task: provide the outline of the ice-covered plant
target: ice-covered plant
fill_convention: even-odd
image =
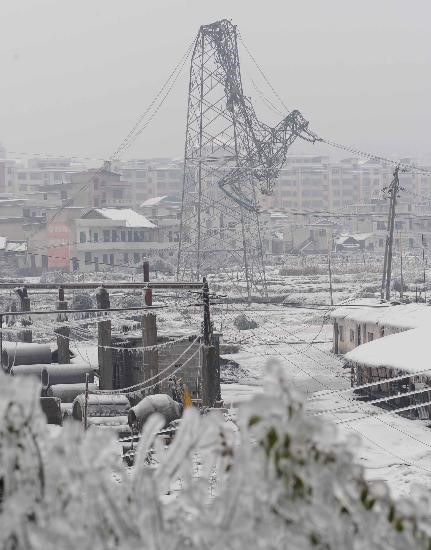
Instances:
[[[369,486],[352,453],[356,442],[340,443],[333,426],[317,417],[306,416],[299,396],[293,394],[281,368],[274,368],[265,391],[240,407],[233,422],[216,413],[202,416],[195,409],[186,409],[183,421],[172,444],[166,449],[156,435],[164,421],[155,415],[144,426],[134,468],[129,470],[121,462],[120,447],[111,434],[92,428],[84,433],[80,425],[72,424],[53,430],[45,425],[38,406],[36,386],[0,375],[0,548],[33,550],[84,549],[96,550],[141,548],[171,550],[178,549],[320,549],[349,550],[429,548],[429,539],[424,530],[429,524],[427,501],[418,505],[405,501],[393,501],[385,483]]]

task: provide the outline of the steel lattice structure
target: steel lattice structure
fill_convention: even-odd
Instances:
[[[201,27],[196,40],[191,62],[185,147],[180,240],[178,251],[178,277],[193,276],[200,279],[204,274],[224,268],[244,272],[249,297],[253,284],[265,289],[265,276],[263,258],[263,239],[259,218],[258,195],[271,193],[276,178],[286,159],[287,150],[298,136],[313,142],[317,139],[308,129],[308,123],[298,111],[292,111],[274,129],[258,120],[251,102],[244,96],[241,75],[236,26],[226,19]]]

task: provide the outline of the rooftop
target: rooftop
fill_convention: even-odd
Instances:
[[[144,202],[140,204],[141,209],[142,208],[147,207],[151,207],[160,205],[165,204],[178,204],[178,206],[181,202],[181,199],[179,197],[167,195],[162,196],[154,197],[153,197],[144,201]]]
[[[99,214],[104,218],[109,219],[116,221],[123,222],[126,227],[135,228],[144,228],[142,227],[151,228],[155,228],[156,226],[144,216],[135,211],[131,209],[125,208],[121,209],[111,208],[104,208],[100,209],[92,209]]]
[[[360,300],[364,306],[343,306],[336,309],[331,313],[331,318],[336,319],[346,319],[361,323],[372,323],[387,327],[397,328],[402,330],[406,330],[431,326],[431,306],[421,303],[390,305],[386,303],[380,303],[376,299],[368,300]]]
[[[348,361],[373,367],[383,367],[392,368],[410,373],[419,372],[430,368],[429,362],[429,358],[431,351],[431,342],[429,336],[429,329],[424,327],[383,337],[368,343],[362,344],[346,354],[345,357]]]

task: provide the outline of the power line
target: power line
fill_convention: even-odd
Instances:
[[[140,116],[135,124],[111,156],[111,160],[117,160],[121,154],[129,148],[136,139],[148,125],[157,113],[171,91],[183,69],[186,62],[196,42],[196,37],[189,46],[164,83],[156,94],[152,101],[142,115]],[[155,110],[150,116],[144,126],[139,129],[140,124],[144,121],[167,87],[169,87],[163,96]]]

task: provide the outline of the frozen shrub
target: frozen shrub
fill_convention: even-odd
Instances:
[[[226,422],[221,414],[200,415],[195,408],[187,408],[175,438],[168,448],[155,436],[165,422],[161,417],[153,416],[146,423],[138,446],[134,468],[128,471],[118,458],[118,444],[113,435],[93,427],[84,432],[79,423],[66,425],[54,435],[46,428],[38,403],[40,387],[0,374],[0,548],[19,550],[101,550],[138,548],[240,550],[248,548],[311,550],[430,549],[430,500],[425,495],[417,504],[406,500],[393,500],[384,481],[368,485],[361,466],[355,462],[356,440],[341,441],[329,420],[306,415],[298,395],[294,394],[282,368],[272,369],[266,390],[238,408],[236,423]]]
[[[174,269],[172,265],[167,261],[161,258],[158,258],[151,267],[154,271],[161,272],[166,274],[171,275],[174,273]]]
[[[242,314],[237,316],[234,320],[234,326],[239,330],[247,330],[256,329],[258,326],[257,322],[249,318],[244,314]]]
[[[393,283],[393,290],[397,292],[400,292],[401,288],[401,281],[398,279],[396,279]],[[408,287],[406,283],[404,282],[403,281],[402,290],[405,291],[403,292],[408,291]]]
[[[89,293],[81,292],[82,293],[74,294],[72,302],[72,309],[91,309],[95,307],[95,301],[94,299]]]

